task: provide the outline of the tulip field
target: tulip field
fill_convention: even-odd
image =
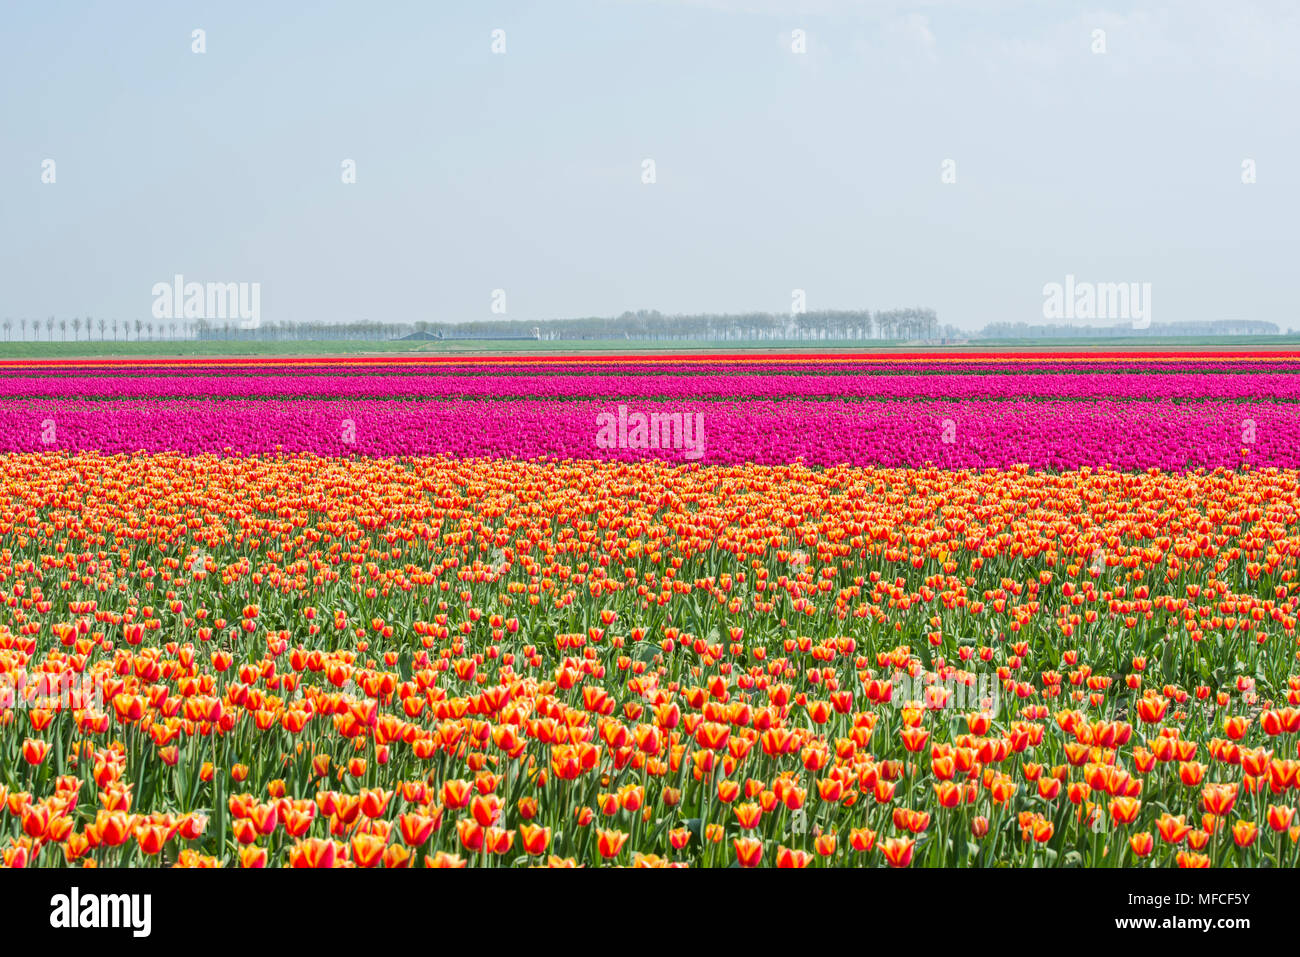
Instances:
[[[1300,643],[1300,352],[834,355],[0,360],[0,849],[5,867],[1294,867],[1300,864]]]

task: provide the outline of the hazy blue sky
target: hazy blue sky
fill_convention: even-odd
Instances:
[[[672,313],[789,310],[792,288],[806,289],[808,309],[934,306],[941,320],[970,328],[995,320],[1042,321],[1043,284],[1065,279],[1151,282],[1153,320],[1260,318],[1300,327],[1297,222],[1300,168],[1300,6],[1292,2],[884,2],[740,0],[585,2],[141,2],[5,2],[0,13],[0,316],[149,318],[152,285],[180,273],[193,280],[261,282],[262,320],[489,319],[492,290],[506,289],[509,318],[609,315],[642,308]],[[1242,160],[1256,161],[1258,183],[1242,184]],[[206,30],[206,53],[191,52],[192,29]],[[357,183],[341,183],[343,160],[356,160]],[[941,183],[943,160],[956,161],[957,183]],[[806,30],[807,53],[791,52],[794,29]],[[1093,29],[1105,30],[1106,53],[1091,53]],[[506,54],[492,53],[492,30],[505,30]],[[43,160],[56,161],[56,183],[41,183]],[[641,183],[645,158],[656,162],[657,183]]]

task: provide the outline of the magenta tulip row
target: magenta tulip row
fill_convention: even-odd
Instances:
[[[899,402],[726,400],[700,401],[698,393],[670,399],[547,401],[303,399],[154,400],[0,399],[0,452],[69,450],[270,453],[278,451],[371,456],[419,455],[596,458],[634,461],[645,457],[710,464],[805,462],[818,465],[986,467],[1070,468],[1109,465],[1124,469],[1265,466],[1300,468],[1300,416],[1294,406],[1277,402],[1197,401],[1092,402],[1011,398],[999,402],[914,399]]]
[[[425,399],[540,399],[621,398],[708,401],[735,399],[943,399],[973,401],[1002,401],[1018,399],[1128,400],[1193,402],[1206,400],[1300,402],[1300,374],[1241,372],[1213,374],[1183,372],[1145,375],[1112,373],[926,374],[865,375],[719,374],[686,376],[586,374],[582,375],[457,375],[435,374],[329,376],[196,375],[91,377],[0,377],[0,398],[111,398],[144,399],[224,398]]]

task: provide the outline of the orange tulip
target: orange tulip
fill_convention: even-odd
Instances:
[[[455,854],[450,854],[446,852],[438,852],[433,855],[426,855],[425,860],[425,866],[429,868],[452,869],[465,868],[469,862]]]
[[[1233,784],[1212,785],[1208,785],[1203,789],[1202,796],[1205,807],[1208,812],[1220,817],[1225,816],[1230,812],[1235,804],[1237,796],[1237,786]]]
[[[1117,797],[1112,800],[1110,807],[1111,816],[1115,824],[1129,824],[1135,820],[1141,807],[1141,801],[1127,797]]]
[[[475,795],[470,802],[470,810],[473,817],[481,826],[486,827],[493,825],[501,814],[502,807],[500,798],[494,794],[488,795]]]
[[[762,841],[756,838],[738,837],[733,842],[738,864],[742,867],[756,867],[760,863],[763,851]]]
[[[28,738],[23,741],[22,750],[24,760],[31,765],[40,765],[45,759],[49,750],[49,744],[44,740]]]
[[[603,858],[610,859],[619,855],[628,839],[629,835],[620,831],[597,829],[598,841],[597,845],[598,851]]]
[[[243,868],[265,868],[267,863],[268,853],[265,848],[247,846],[240,849],[239,854],[240,866]]]
[[[384,814],[388,804],[393,795],[393,791],[387,791],[381,788],[371,788],[361,790],[361,814],[368,818],[379,818]]]
[[[151,856],[160,853],[169,837],[169,828],[154,823],[153,825],[144,825],[137,829],[136,834],[137,843],[142,853],[147,856]]]
[[[779,846],[777,852],[777,868],[782,869],[794,868],[799,869],[805,868],[812,862],[812,857],[807,851]]]
[[[1234,841],[1238,847],[1245,848],[1251,846],[1254,842],[1258,834],[1258,826],[1253,822],[1243,820],[1239,820],[1233,825],[1232,832]]]
[[[412,847],[418,847],[426,843],[437,829],[441,818],[417,813],[405,813],[400,815],[398,821],[400,834],[404,843]]]
[[[912,839],[895,837],[882,842],[878,845],[890,866],[896,868],[906,868],[911,862],[915,843]]]
[[[119,811],[113,812],[100,810],[96,816],[95,827],[100,843],[109,847],[121,846],[129,837],[131,829],[128,815]]]
[[[299,842],[290,849],[290,856],[291,866],[295,868],[331,868],[335,866],[338,849],[334,842],[326,839],[306,839]]]
[[[1180,843],[1192,829],[1192,826],[1186,823],[1184,815],[1174,816],[1164,812],[1157,820],[1156,825],[1162,839],[1168,843]]]
[[[472,852],[476,852],[482,849],[486,827],[473,819],[459,819],[456,823],[457,834],[465,850]]]
[[[552,828],[522,824],[519,829],[522,844],[526,853],[533,856],[538,856],[544,854],[550,845]]]
[[[1268,805],[1268,824],[1271,829],[1278,832],[1286,831],[1291,825],[1295,815],[1295,807]]]

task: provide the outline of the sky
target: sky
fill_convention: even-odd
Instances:
[[[1300,204],[1300,4],[1266,0],[1139,2],[640,0],[317,3],[4,0],[0,13],[0,316],[150,318],[157,282],[260,283],[261,321],[451,321],[519,319],[607,316],[643,309],[672,313],[788,312],[798,289],[810,310],[933,307],[941,322],[972,330],[990,322],[1044,322],[1044,285],[1066,281],[1149,283],[1153,321],[1260,319],[1300,328],[1297,221]]]

